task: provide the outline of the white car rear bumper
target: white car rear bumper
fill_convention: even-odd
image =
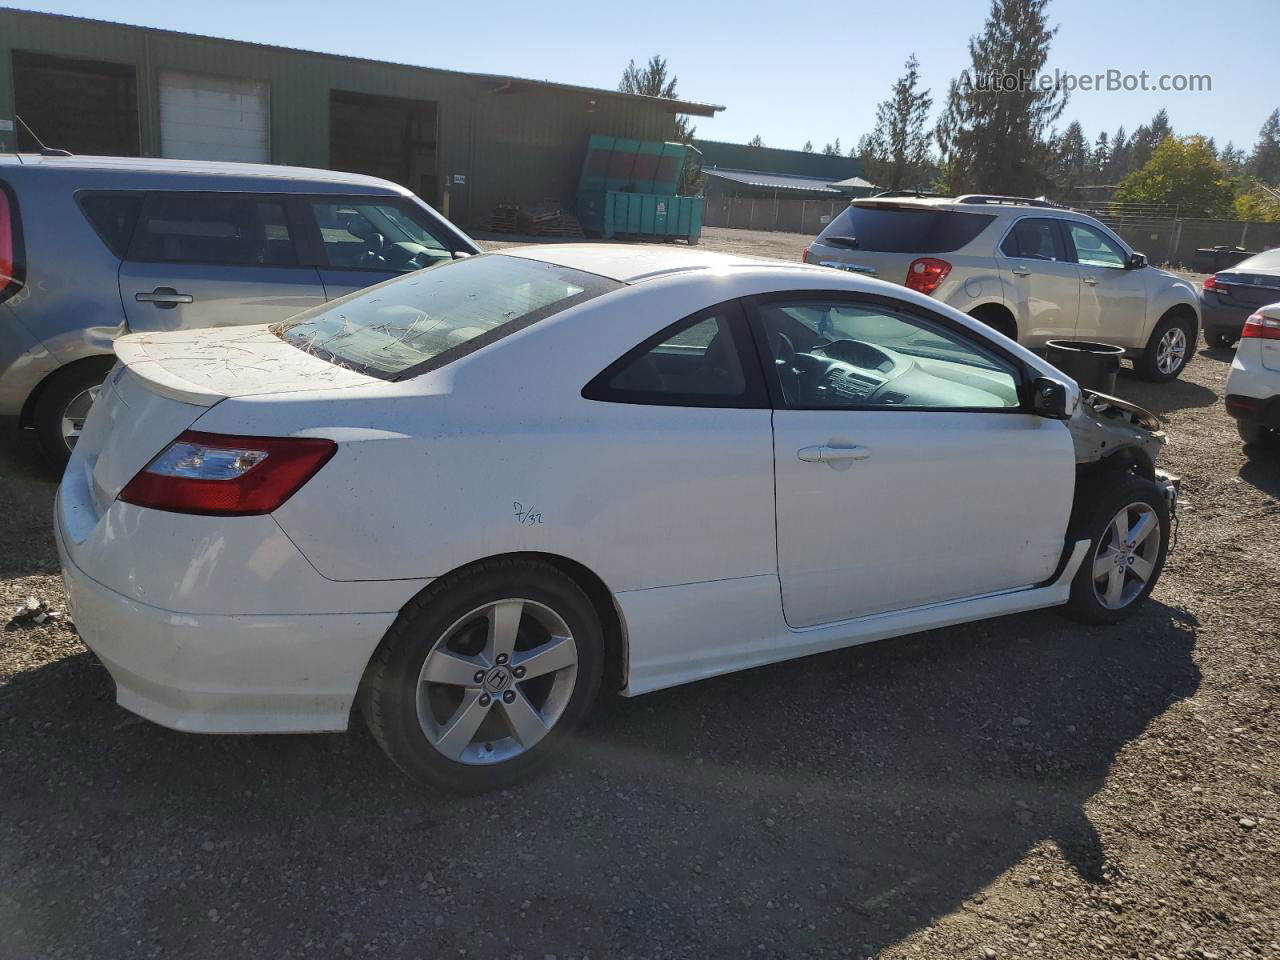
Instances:
[[[176,523],[211,524],[213,519],[163,514],[115,502],[85,536],[86,491],[65,479],[55,505],[55,530],[71,616],[86,646],[100,658],[116,682],[118,704],[144,717],[177,730],[208,733],[320,732],[345,730],[364,667],[404,603],[418,591],[426,581],[340,583],[323,579],[282,536],[283,546],[270,531],[279,529],[270,517],[239,518],[250,522],[221,529],[238,531],[221,538],[213,551],[200,541],[172,536]],[[163,596],[184,604],[187,596],[169,589],[172,582],[201,584],[199,595],[213,600],[201,613],[169,609],[148,601]],[[275,609],[292,612],[275,613],[265,606],[274,597]]]

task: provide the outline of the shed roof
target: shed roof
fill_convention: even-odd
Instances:
[[[830,180],[826,178],[719,168],[703,168],[706,176],[715,177],[745,185],[772,190],[789,190],[837,194],[841,192],[833,188]]]
[[[539,80],[496,74],[451,70],[414,64],[408,64],[298,48],[189,33],[95,18],[48,13],[9,8],[0,10],[0,14],[17,15],[109,27],[125,30],[137,30],[177,37],[190,37],[262,49],[373,64],[388,65],[504,84],[544,87],[550,89],[588,93],[596,96],[648,102],[669,112],[713,118],[716,112],[724,110],[724,106],[702,102],[624,93],[619,91],[546,80]]]

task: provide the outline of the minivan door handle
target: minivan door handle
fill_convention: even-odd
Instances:
[[[819,446],[809,446],[799,449],[797,456],[803,462],[826,463],[854,460],[867,460],[872,454],[868,447],[860,445],[837,447],[826,445]]]
[[[157,287],[153,292],[139,292],[135,294],[135,301],[142,303],[151,303],[161,308],[173,308],[180,304],[191,304],[194,300],[192,295],[178,292],[171,287]]]

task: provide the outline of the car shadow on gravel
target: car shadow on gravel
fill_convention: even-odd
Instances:
[[[1275,499],[1280,499],[1280,450],[1264,448],[1256,446],[1245,446],[1244,451],[1246,459],[1239,471],[1239,478]]]
[[[1152,383],[1139,378],[1132,369],[1122,368],[1117,380],[1116,395],[1151,411],[1159,416],[1165,416],[1176,411],[1210,406],[1218,401],[1218,396],[1213,390],[1185,379],[1179,378],[1163,383]]]
[[[412,786],[385,761],[364,733],[302,737],[205,737],[175,733],[134,718],[114,705],[110,678],[86,653],[19,675],[0,690],[0,816],[9,837],[0,853],[5,908],[0,953],[32,955],[79,943],[74,955],[280,956],[309,944],[416,956],[459,947],[472,955],[707,956],[871,955],[967,903],[975,910],[985,887],[1039,847],[1070,862],[1084,885],[1104,883],[1107,851],[1084,810],[1120,751],[1175,702],[1197,691],[1194,616],[1153,601],[1123,626],[1082,627],[1046,611],[972,624],[766,667],[631,699],[609,698],[563,764],[520,788],[463,799]]]

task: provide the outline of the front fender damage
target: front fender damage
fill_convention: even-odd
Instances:
[[[1077,465],[1096,463],[1116,457],[1127,467],[1131,467],[1151,479],[1155,479],[1155,463],[1167,439],[1162,423],[1155,414],[1125,400],[1082,388],[1081,399],[1068,423],[1072,437]]]

